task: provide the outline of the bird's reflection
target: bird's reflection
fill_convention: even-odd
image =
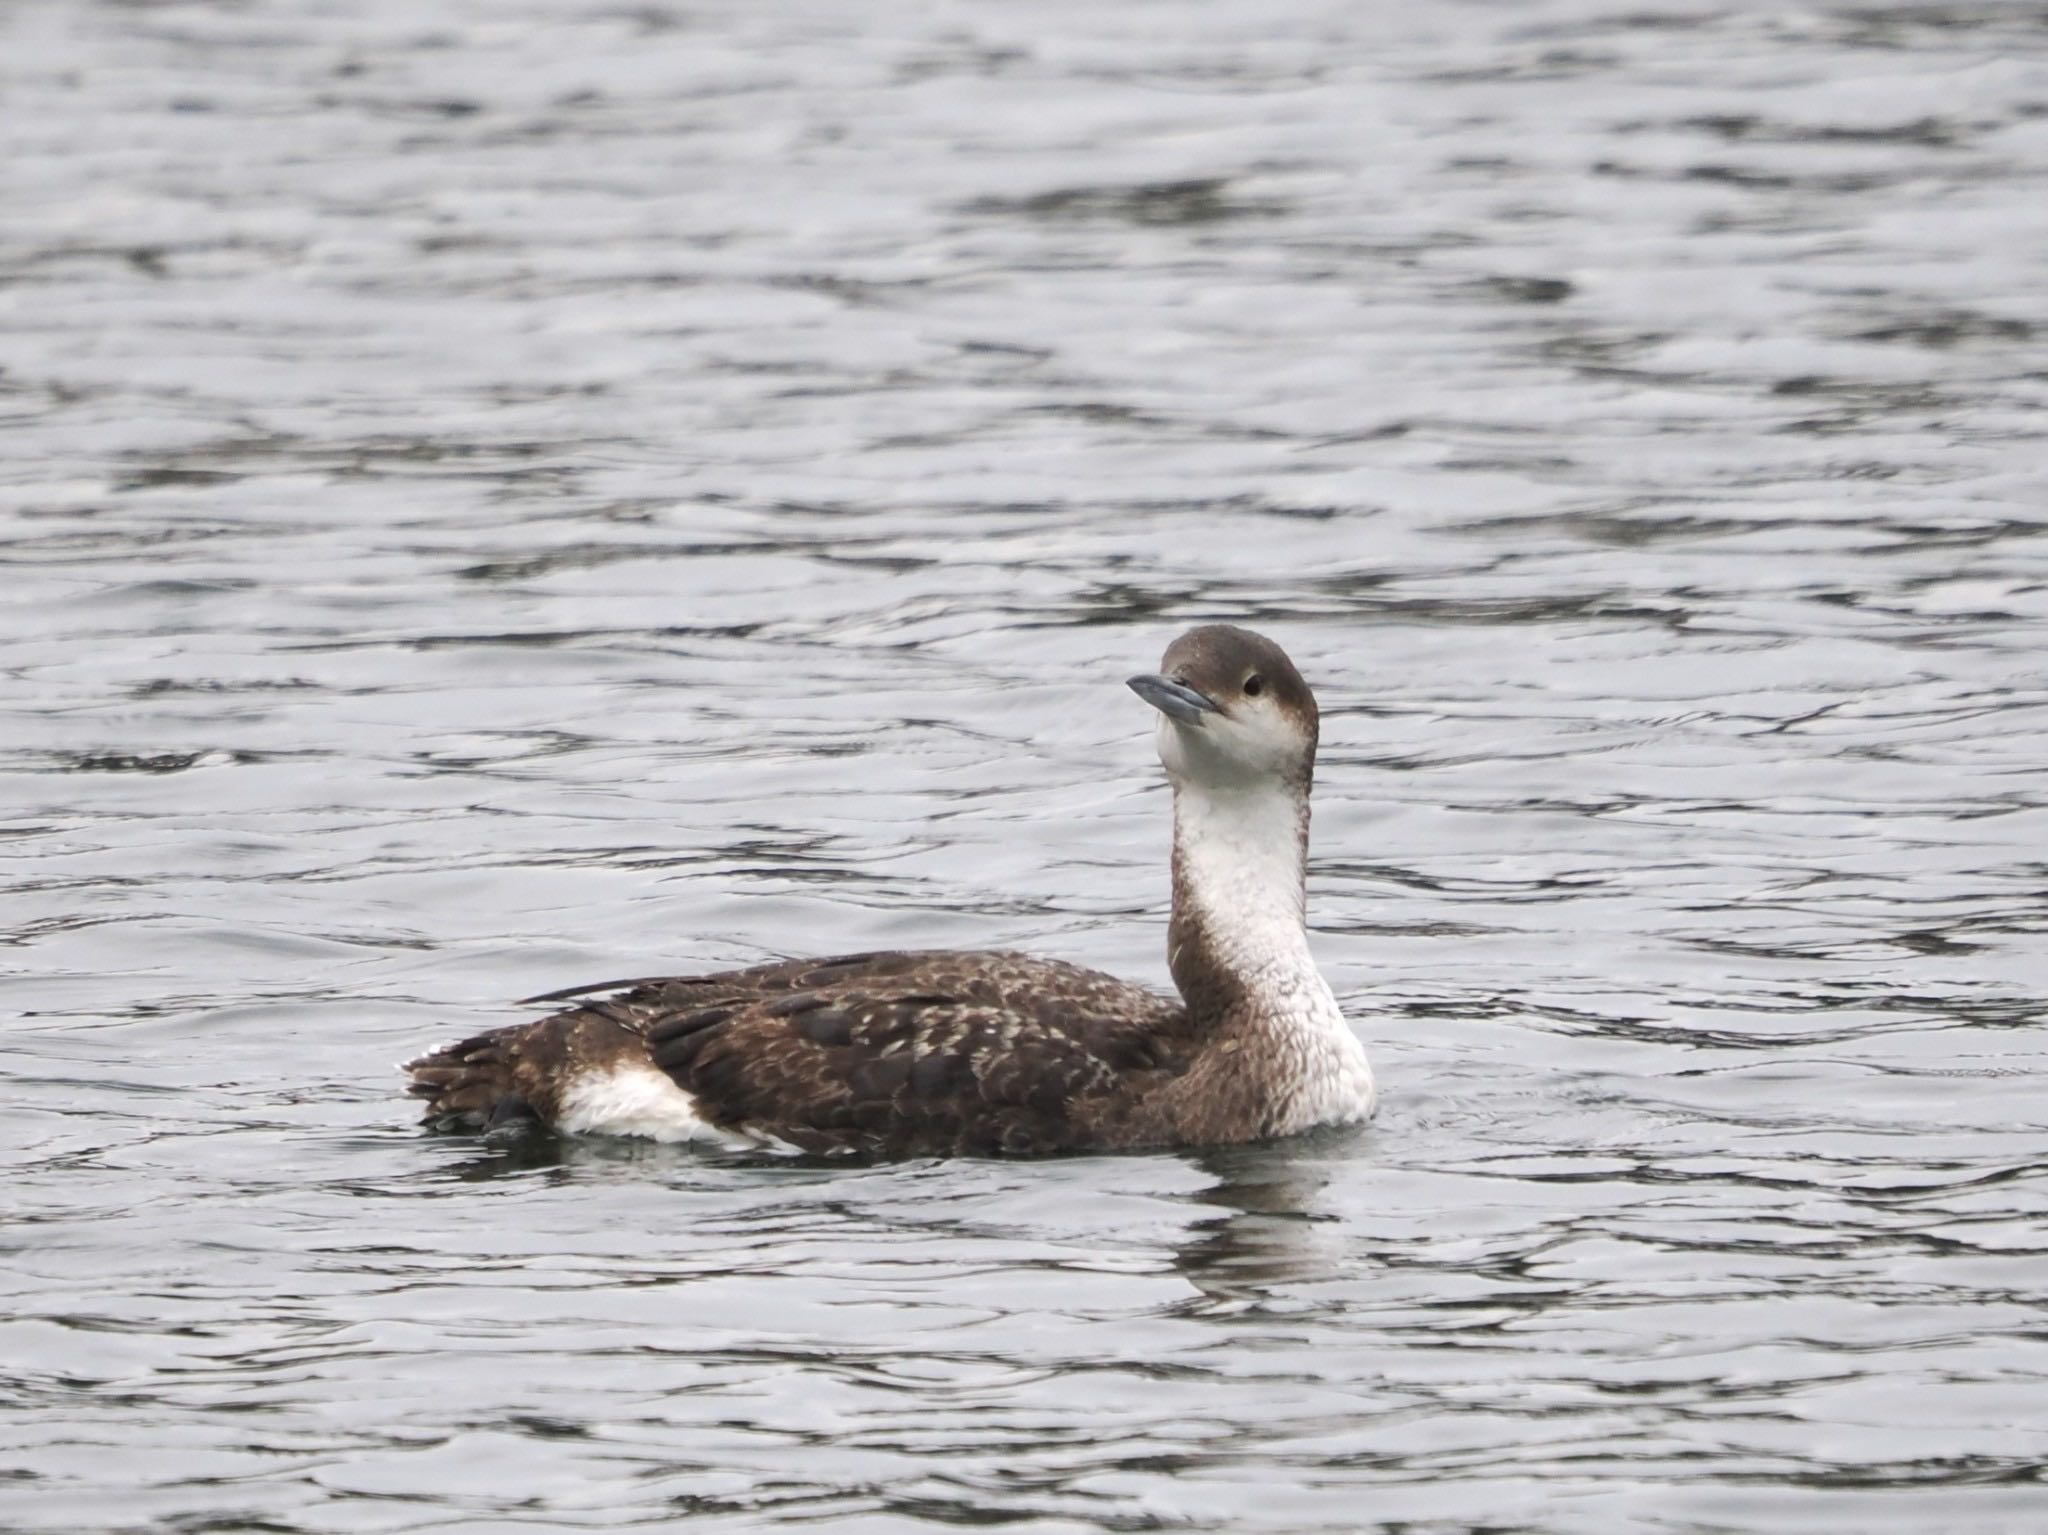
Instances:
[[[437,1178],[470,1183],[484,1183],[550,1171],[565,1173],[587,1168],[643,1170],[665,1173],[696,1160],[707,1160],[700,1149],[632,1139],[565,1136],[537,1125],[523,1124],[494,1131],[469,1143],[468,1153],[433,1170]]]
[[[1337,1218],[1322,1208],[1321,1196],[1346,1159],[1343,1136],[1310,1136],[1279,1145],[1221,1148],[1185,1153],[1187,1163],[1215,1180],[1200,1192],[1187,1195],[1191,1217],[1172,1254],[1173,1268],[1196,1292],[1189,1305],[1194,1314],[1219,1315],[1287,1311],[1314,1304],[1299,1291],[1343,1276],[1343,1244],[1335,1232],[1324,1229]],[[706,1160],[702,1149],[565,1137],[527,1127],[516,1133],[494,1133],[474,1154],[439,1167],[437,1176],[463,1182],[484,1182],[551,1172],[567,1175],[581,1167],[602,1166],[609,1177],[630,1169],[662,1174]],[[844,1173],[848,1162],[815,1159],[820,1174]],[[732,1162],[743,1165],[759,1160],[735,1156]],[[789,1159],[776,1159],[777,1168],[788,1170]]]
[[[1318,1228],[1327,1218],[1314,1208],[1339,1162],[1312,1140],[1284,1145],[1218,1149],[1192,1154],[1189,1161],[1218,1180],[1192,1200],[1220,1212],[1197,1220],[1175,1253],[1175,1269],[1201,1294],[1198,1310],[1230,1312],[1290,1306],[1291,1289],[1337,1276],[1341,1259],[1338,1243],[1323,1240]]]

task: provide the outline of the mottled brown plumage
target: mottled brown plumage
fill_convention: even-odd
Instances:
[[[539,1022],[478,1036],[412,1063],[413,1093],[431,1099],[430,1114],[449,1127],[479,1128],[515,1117],[556,1118],[561,1087],[580,1072],[648,1060],[691,1094],[720,1127],[814,1151],[852,1150],[880,1154],[1029,1154],[1156,1139],[1165,1127],[1117,1117],[1133,1104],[1133,1076],[1173,1074],[1192,1044],[1184,1007],[1106,974],[1021,954],[891,951],[774,964],[701,976],[614,983],[531,999],[549,1001],[605,991]]]
[[[486,1128],[515,1119],[682,1139],[707,1126],[716,1134],[804,1150],[878,1154],[1028,1154],[1246,1141],[1371,1112],[1370,1073],[1301,943],[1300,897],[1318,713],[1313,695],[1278,645],[1250,632],[1220,625],[1191,630],[1167,650],[1162,673],[1131,681],[1164,714],[1160,746],[1177,794],[1171,967],[1183,1001],[1066,963],[1006,952],[889,951],[774,963],[697,976],[603,983],[530,999],[569,1004],[542,1020],[478,1035],[411,1062],[411,1092],[428,1100],[428,1121],[447,1128]],[[1183,826],[1221,826],[1204,847],[1184,847]]]

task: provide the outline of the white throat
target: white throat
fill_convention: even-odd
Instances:
[[[1266,779],[1220,786],[1193,781],[1176,781],[1174,830],[1177,898],[1192,910],[1176,912],[1170,966],[1185,995],[1198,972],[1224,973],[1239,997],[1234,1023],[1257,1036],[1264,1070],[1277,1093],[1273,1133],[1294,1133],[1317,1125],[1355,1122],[1372,1116],[1377,1098],[1367,1055],[1313,961],[1305,926],[1305,875],[1308,809],[1306,788]],[[1200,941],[1207,955],[1191,964],[1180,946]]]
[[[1184,898],[1195,904],[1216,959],[1246,982],[1270,963],[1309,955],[1305,929],[1305,861],[1308,808],[1305,794],[1281,782],[1263,780],[1222,786],[1193,781],[1176,782],[1174,801],[1175,862]]]

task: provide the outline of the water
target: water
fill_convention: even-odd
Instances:
[[[21,1533],[1003,1526],[1032,1531],[2035,1531],[2048,1524],[2047,1101],[2048,619],[2048,11],[2035,4],[920,4],[23,4],[0,20],[0,652],[5,1054],[0,1525]],[[510,999],[583,980],[897,943],[1025,946],[1163,983],[1165,807],[1143,709],[1119,685],[1188,621],[1247,620],[1287,643],[1327,705],[1311,894],[1318,952],[1381,1069],[1386,1107],[1369,1132],[1220,1154],[843,1168],[618,1145],[497,1146],[419,1134],[391,1063],[449,1035],[524,1016]]]

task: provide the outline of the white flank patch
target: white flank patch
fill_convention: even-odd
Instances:
[[[595,1133],[677,1143],[692,1141],[730,1147],[758,1147],[761,1140],[722,1128],[707,1121],[698,1111],[695,1099],[659,1070],[647,1065],[620,1065],[604,1071],[580,1074],[562,1093],[554,1128],[572,1134]]]

